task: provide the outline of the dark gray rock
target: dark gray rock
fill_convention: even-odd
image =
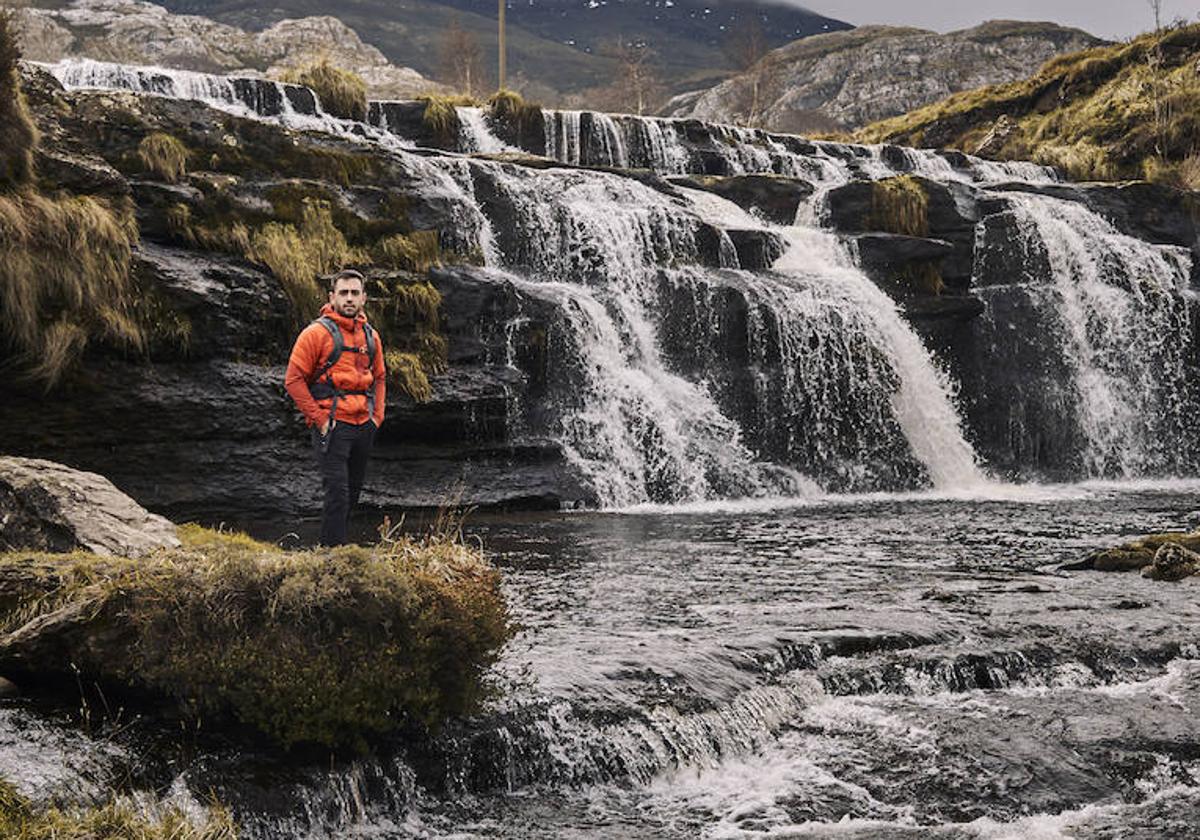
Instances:
[[[23,549],[63,552],[81,549],[104,555],[136,557],[158,548],[179,546],[174,525],[163,517],[150,513],[100,475],[73,469],[51,461],[0,455],[0,546],[6,550]]]
[[[708,191],[727,199],[748,211],[757,213],[770,222],[782,225],[793,225],[799,205],[813,193],[814,185],[803,180],[770,175],[738,175],[727,177],[676,176],[668,179],[671,183],[693,189]]]

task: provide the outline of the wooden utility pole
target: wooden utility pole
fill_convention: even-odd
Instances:
[[[506,89],[506,33],[505,24],[506,0],[498,0],[499,6],[499,58],[498,89],[502,90]]]

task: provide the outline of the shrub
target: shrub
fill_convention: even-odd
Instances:
[[[873,182],[871,214],[867,225],[872,229],[897,234],[924,236],[928,234],[928,198],[921,183],[913,176],[899,176]]]
[[[5,318],[7,339],[12,349],[22,356],[34,379],[52,388],[76,361],[91,338],[102,337],[139,349],[144,344],[141,329],[131,314],[136,292],[130,277],[131,248],[138,234],[130,206],[88,196],[49,199],[29,189],[0,197],[0,313]]]
[[[497,572],[479,550],[444,532],[417,538],[387,536],[377,547],[287,551],[246,538],[186,525],[180,529],[181,546],[135,560],[101,558],[82,552],[66,555],[18,553],[0,555],[0,592],[9,594],[4,613],[24,619],[40,616],[39,626],[61,629],[21,634],[22,643],[0,642],[0,659],[11,670],[59,671],[64,678],[73,666],[86,678],[172,701],[184,715],[237,721],[256,729],[283,746],[308,743],[365,749],[370,739],[417,721],[429,726],[476,710],[486,695],[485,673],[513,632]],[[54,623],[55,610],[76,615],[83,608],[84,621]],[[43,648],[60,651],[61,662],[45,654]]]
[[[284,74],[284,82],[308,86],[317,96],[324,110],[331,115],[358,121],[365,121],[367,112],[367,87],[365,81],[355,73],[336,67],[326,57],[318,61]]]
[[[157,132],[145,136],[138,146],[138,154],[145,169],[170,183],[178,183],[186,174],[187,168],[188,150],[181,141],[166,133]]]
[[[14,13],[0,7],[0,189],[9,189],[32,180],[33,174],[33,152],[38,142],[38,134],[20,88],[18,61],[20,57]]]
[[[203,822],[198,822],[178,808],[168,807],[155,814],[144,814],[129,804],[114,802],[98,807],[66,811],[55,806],[45,810],[36,809],[9,784],[0,779],[0,836],[17,840],[237,840],[237,831],[227,811],[218,807],[212,808]]]

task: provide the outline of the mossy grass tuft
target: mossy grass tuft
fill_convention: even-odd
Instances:
[[[8,669],[78,669],[84,678],[152,697],[167,698],[186,718],[236,722],[253,728],[280,745],[311,744],[365,750],[373,738],[416,724],[437,727],[444,719],[474,712],[488,693],[485,673],[513,632],[496,569],[459,535],[438,530],[417,538],[385,531],[378,546],[288,551],[241,536],[184,525],[180,530],[181,546],[132,561],[80,553],[65,555],[18,553],[0,554],[0,591],[8,596],[1,618],[7,627],[35,618],[43,628],[54,625],[55,611],[87,616],[53,640],[20,636],[26,644],[71,644],[73,665],[53,663],[12,641],[14,633],[0,639],[0,657]]]
[[[135,288],[130,275],[131,249],[138,236],[132,210],[127,204],[89,196],[49,198],[29,188],[6,195],[0,193],[0,311],[5,319],[7,342],[24,361],[24,366],[34,380],[52,388],[78,359],[91,339],[99,337],[140,350],[144,340],[142,328],[133,316]]]
[[[1195,188],[1194,165],[1185,163],[1200,154],[1200,76],[1195,69],[1200,57],[1200,23],[1149,32],[1128,42],[1089,49],[1049,60],[1036,74],[1024,80],[967,91],[905,114],[866,126],[854,135],[857,141],[942,146],[973,152],[1002,115],[1017,126],[1002,144],[988,152],[999,159],[1030,159],[1061,168],[1073,179],[1105,180],[1144,178],[1186,188]]]
[[[418,402],[428,401],[432,395],[432,389],[427,376],[444,372],[447,367],[448,351],[447,341],[441,331],[440,309],[442,301],[440,293],[427,281],[411,281],[399,278],[385,284],[381,282],[374,293],[377,297],[379,310],[395,339],[384,358],[389,375],[402,391]]]
[[[457,110],[458,106],[475,104],[474,100],[460,96],[452,96],[431,95],[422,98],[425,103],[422,119],[423,126],[431,139],[439,146],[453,147],[457,142],[461,126]]]
[[[490,97],[487,104],[487,112],[490,119],[500,127],[501,133],[518,141],[522,138],[541,134],[544,129],[544,115],[540,104],[527,102],[519,93],[509,90],[499,90]]]
[[[310,200],[305,202],[300,226],[270,222],[254,232],[250,240],[247,257],[268,267],[281,284],[291,303],[297,324],[316,316],[325,298],[316,278],[352,264],[365,264],[370,258],[360,249],[349,246],[343,233],[334,225],[328,202]]]
[[[1092,568],[1103,571],[1121,571],[1141,568],[1151,565],[1159,548],[1168,543],[1175,543],[1193,552],[1200,552],[1200,532],[1167,532],[1150,534],[1117,546],[1093,552],[1088,559]]]
[[[9,189],[30,181],[33,176],[33,154],[38,142],[38,134],[20,88],[18,33],[14,12],[0,7],[0,190]]]
[[[403,234],[395,234],[381,238],[372,250],[375,264],[383,267],[424,273],[441,262],[439,235],[436,230],[426,230]]]
[[[385,354],[385,363],[389,379],[405,394],[417,402],[428,402],[432,397],[432,387],[418,354],[389,349]]]
[[[155,813],[145,813],[128,803],[115,801],[98,807],[64,809],[59,807],[37,808],[5,781],[0,780],[0,835],[9,840],[236,840],[238,832],[227,811],[219,807],[210,808],[204,820],[198,820],[174,807],[159,808]]]
[[[354,72],[336,67],[328,58],[324,57],[315,62],[284,74],[283,81],[308,87],[314,91],[326,112],[334,116],[365,122],[367,112],[367,87],[365,81]]]
[[[171,183],[177,183],[183,180],[187,172],[188,150],[184,144],[172,135],[162,132],[155,132],[144,137],[138,147],[138,154],[146,170]]]
[[[904,175],[873,182],[870,217],[867,221],[870,229],[911,236],[924,236],[928,234],[928,197],[922,184],[912,176]]]

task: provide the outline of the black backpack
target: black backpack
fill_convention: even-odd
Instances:
[[[346,348],[340,327],[329,317],[323,315],[313,322],[322,326],[331,336],[333,343],[333,349],[320,368],[309,382],[309,390],[315,400],[332,398],[330,413],[331,422],[335,415],[338,399],[347,395],[363,395],[367,397],[369,418],[374,418],[375,398],[375,387],[364,390],[353,390],[349,391],[335,388],[328,374]],[[377,347],[374,332],[370,325],[363,322],[366,343],[365,348],[350,348],[355,352],[365,352],[368,358],[368,365],[373,375],[373,368]]]

